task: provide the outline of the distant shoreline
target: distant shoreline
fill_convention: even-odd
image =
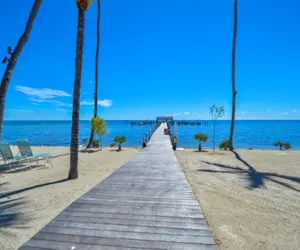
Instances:
[[[235,128],[234,146],[238,148],[245,149],[249,148],[267,150],[275,150],[273,143],[277,141],[289,142],[293,149],[300,149],[300,120],[237,120]],[[70,143],[71,121],[59,121],[33,120],[27,121],[23,120],[15,121],[12,120],[4,122],[2,140],[10,144],[16,144],[17,139],[27,139],[31,145],[56,146],[68,146]],[[115,137],[122,135],[126,137],[126,142],[123,146],[132,147],[141,147],[142,141],[149,129],[153,127],[154,123],[150,124],[144,123],[140,125],[131,125],[131,122],[127,120],[107,120],[107,134],[102,137],[103,145],[107,147],[113,142]],[[211,149],[213,145],[212,140],[212,120],[184,120],[191,124],[180,123],[179,119],[177,125],[172,127],[173,134],[177,136],[179,140],[177,147],[190,148],[197,148],[197,143],[192,137],[199,132],[208,134],[209,140],[203,144],[204,148]],[[217,149],[220,142],[228,138],[230,127],[230,120],[219,120],[217,124],[215,141]],[[83,119],[80,123],[79,144],[83,144],[81,139],[90,137],[90,122]],[[195,124],[200,121],[201,125]]]
[[[4,120],[4,124],[6,122],[72,122],[72,120]],[[300,121],[300,119],[237,119],[234,121]],[[105,121],[156,121],[156,119],[108,119]],[[211,121],[211,119],[174,119],[174,121]],[[232,121],[229,119],[221,119],[217,121]],[[80,120],[80,122],[88,122],[91,120]]]
[[[298,148],[287,150],[272,149],[266,148],[254,148],[250,149],[246,148],[237,148],[234,150],[243,151],[274,151],[283,152],[296,151],[300,151],[300,149]],[[56,148],[62,147],[60,148],[68,148],[71,146],[61,145],[32,145],[32,147],[43,148],[47,148],[51,147]],[[193,151],[191,150],[197,151],[197,147],[196,146],[194,147],[184,147],[186,148],[179,147],[178,146],[177,151]],[[139,146],[125,146],[122,148],[127,149],[125,148],[132,149],[140,149],[143,147]],[[203,152],[199,152],[199,154],[200,154],[206,151],[210,152],[214,151],[210,148],[203,148]],[[216,149],[216,152],[231,152],[228,150],[222,150]],[[79,147],[80,149],[84,149],[86,147],[81,145]],[[112,147],[110,147],[104,146],[103,148],[107,149]],[[15,144],[11,144],[11,146],[16,146]]]

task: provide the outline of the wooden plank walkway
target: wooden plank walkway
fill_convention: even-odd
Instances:
[[[72,250],[85,249],[91,250],[136,249],[215,250],[215,244],[204,217],[199,206],[172,150],[169,137],[162,134],[166,125],[161,125],[154,134],[147,146],[136,157],[74,202],[55,218],[20,249],[25,250],[48,249]]]

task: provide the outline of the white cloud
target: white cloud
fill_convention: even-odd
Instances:
[[[292,112],[295,113],[297,112],[295,108]]]
[[[173,113],[175,114],[172,116],[177,117],[181,116],[181,113]]]
[[[72,104],[66,103],[56,100],[40,99],[32,97],[30,97],[29,100],[33,102],[31,103],[35,105],[37,104],[44,103],[53,103],[57,105],[57,106],[61,106],[72,107]]]
[[[58,101],[55,101],[56,105],[59,106],[72,107],[72,104],[62,102]]]
[[[269,112],[272,110],[270,109],[265,110],[268,112]]]
[[[242,115],[246,114],[244,113],[246,112],[241,112]]]
[[[46,101],[47,100],[41,99],[40,99],[33,97],[31,97],[28,99],[34,103],[41,103]]]
[[[107,99],[102,100],[98,101],[98,105],[99,105],[103,107],[111,107],[112,105],[112,101]]]
[[[16,90],[25,94],[32,97],[40,99],[52,99],[56,97],[70,97],[71,95],[65,91],[52,89],[48,88],[44,88],[38,89],[40,88],[34,88],[18,85],[16,86]]]
[[[18,109],[11,109],[8,111],[14,112],[25,113],[29,113],[34,112],[32,110],[28,110]]]
[[[98,100],[98,105],[102,106],[103,107],[111,107],[113,104],[112,100],[106,99],[102,100]],[[80,103],[81,105],[90,106],[94,105],[94,101],[86,100],[84,101],[83,101]]]
[[[189,115],[191,113],[189,112],[184,112],[184,115]]]
[[[288,115],[288,112],[283,113],[286,115]]]
[[[65,112],[63,113],[70,112],[71,112],[71,110],[60,108],[56,109],[56,111],[60,112]]]

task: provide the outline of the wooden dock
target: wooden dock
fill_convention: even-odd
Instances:
[[[215,244],[204,217],[190,186],[186,180],[172,149],[169,136],[162,134],[166,125],[161,125],[153,135],[146,148],[132,160],[126,164],[106,179],[97,185],[74,202],[62,212],[19,249],[25,250],[48,249],[72,250],[85,249],[91,250],[136,249],[215,250]]]

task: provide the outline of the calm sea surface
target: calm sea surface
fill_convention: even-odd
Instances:
[[[236,121],[235,132],[235,147],[240,148],[249,148],[272,149],[274,140],[289,141],[294,149],[300,149],[300,120],[296,121]],[[66,146],[70,144],[70,139],[71,121],[5,121],[3,131],[3,141],[7,142],[11,144],[15,144],[17,139],[28,139],[32,145]],[[108,129],[107,135],[103,136],[103,143],[105,147],[111,144],[115,136],[123,135],[128,139],[124,146],[128,147],[137,146],[141,146],[141,141],[146,132],[151,128],[151,125],[139,126],[132,126],[122,121],[107,121]],[[194,142],[193,135],[198,132],[203,132],[208,134],[210,138],[203,146],[207,148],[212,147],[212,124],[209,120],[208,122],[202,122],[202,126],[181,126],[177,125],[175,131],[179,139],[178,147],[190,148],[197,147],[197,142]],[[216,141],[217,145],[224,139],[228,137],[230,125],[230,121],[218,121],[216,128]],[[90,126],[88,121],[80,121],[80,145],[82,138],[89,138]]]

